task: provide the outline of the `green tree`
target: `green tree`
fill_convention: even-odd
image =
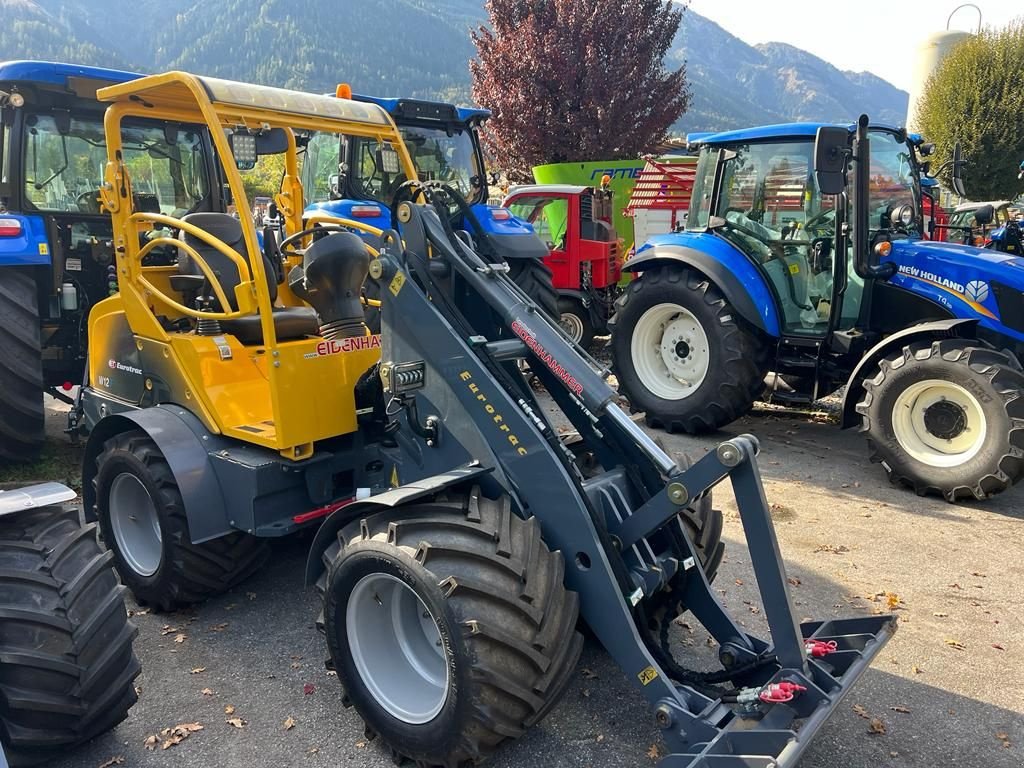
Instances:
[[[969,164],[964,173],[965,186],[971,198],[977,200],[1013,199],[1024,190],[1017,176],[1019,163],[1024,159],[1024,131],[1021,126],[1024,113],[1024,16],[1000,30],[987,29],[958,45],[943,61],[928,81],[919,105],[920,128],[927,140],[935,143],[937,148],[933,165],[938,166],[950,159],[955,141],[960,141]],[[943,182],[949,184],[948,173]]]

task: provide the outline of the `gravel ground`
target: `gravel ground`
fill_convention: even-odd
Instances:
[[[861,438],[826,424],[769,410],[742,420],[714,439],[663,436],[670,451],[699,455],[730,434],[753,432],[763,441],[759,463],[793,587],[791,592],[800,617],[820,618],[885,612],[891,597],[900,620],[899,631],[815,740],[801,764],[802,768],[934,767],[1019,768],[1024,765],[1024,598],[1024,527],[1021,488],[985,503],[951,505],[889,486],[880,467],[868,464]],[[392,765],[384,750],[364,739],[359,716],[341,706],[338,682],[324,671],[324,646],[312,623],[318,609],[316,596],[301,583],[307,540],[295,538],[277,542],[269,567],[243,586],[190,612],[159,615],[136,610],[137,652],[143,663],[140,700],[124,724],[53,765],[80,768],[107,766],[354,766],[374,768]],[[644,702],[601,648],[590,642],[562,703],[523,739],[502,749],[489,763],[495,768],[652,767],[658,736]],[[763,629],[746,552],[731,491],[722,487],[715,497],[726,516],[727,557],[716,583],[730,609],[751,628]],[[65,445],[58,406],[53,415],[51,443],[44,463],[20,475],[76,478],[78,450]],[[679,626],[675,633],[676,648],[683,661],[699,664],[709,655],[700,626]],[[204,728],[170,750],[147,751],[146,736],[181,723],[200,723]],[[240,729],[226,722],[228,706],[246,724]],[[869,733],[869,718],[879,718],[886,733]]]

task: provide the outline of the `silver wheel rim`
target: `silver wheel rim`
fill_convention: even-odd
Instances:
[[[643,386],[654,395],[666,400],[682,400],[694,394],[706,378],[710,365],[710,349],[706,333],[700,323],[690,311],[679,305],[671,303],[662,303],[652,307],[643,314],[635,326],[631,340],[631,354],[635,370]]]
[[[437,622],[425,605],[408,585],[390,574],[376,573],[363,577],[352,590],[346,610],[346,632],[352,658],[362,681],[380,706],[395,718],[410,724],[424,724],[435,718],[442,709],[447,699],[449,683],[448,662]]]
[[[584,328],[583,321],[576,313],[564,312],[560,316],[560,324],[562,328],[566,333],[574,342],[579,343],[583,336]]]
[[[973,394],[961,386],[944,380],[930,379],[914,383],[901,392],[894,403],[892,414],[893,433],[902,449],[913,458],[930,466],[947,468],[962,465],[978,454],[984,444],[987,432],[987,423],[980,404]]]
[[[131,473],[126,472],[118,475],[111,485],[108,501],[108,510],[114,538],[119,551],[126,564],[136,573],[144,577],[150,577],[156,573],[162,563],[162,535],[156,507],[146,487],[138,477]]]

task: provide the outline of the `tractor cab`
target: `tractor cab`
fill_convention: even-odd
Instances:
[[[451,211],[451,225],[471,234],[479,251],[495,260],[507,260],[517,273],[525,267],[513,263],[521,259],[540,260],[545,254],[544,246],[527,224],[500,207],[489,204],[489,181],[478,131],[490,115],[489,110],[461,107],[446,103],[400,98],[384,98],[353,94],[347,84],[341,84],[337,93],[349,93],[354,101],[378,106],[391,117],[408,149],[420,180],[451,185],[464,199],[468,207]],[[322,213],[356,219],[382,229],[390,226],[390,210],[396,191],[408,179],[387,148],[364,138],[336,142],[322,137],[313,141],[306,150],[308,161],[304,164],[303,183],[309,191],[310,214]]]
[[[525,185],[512,188],[502,204],[518,218],[526,221],[546,244],[548,251],[544,261],[552,271],[553,283],[558,289],[560,322],[571,338],[585,348],[590,345],[595,334],[604,334],[618,294],[618,282],[621,276],[621,245],[613,223],[611,189],[566,185]]]

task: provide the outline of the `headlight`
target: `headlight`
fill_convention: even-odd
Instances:
[[[905,204],[894,209],[890,215],[890,220],[893,226],[897,225],[906,228],[910,227],[914,223],[915,217],[915,212],[912,205]]]

